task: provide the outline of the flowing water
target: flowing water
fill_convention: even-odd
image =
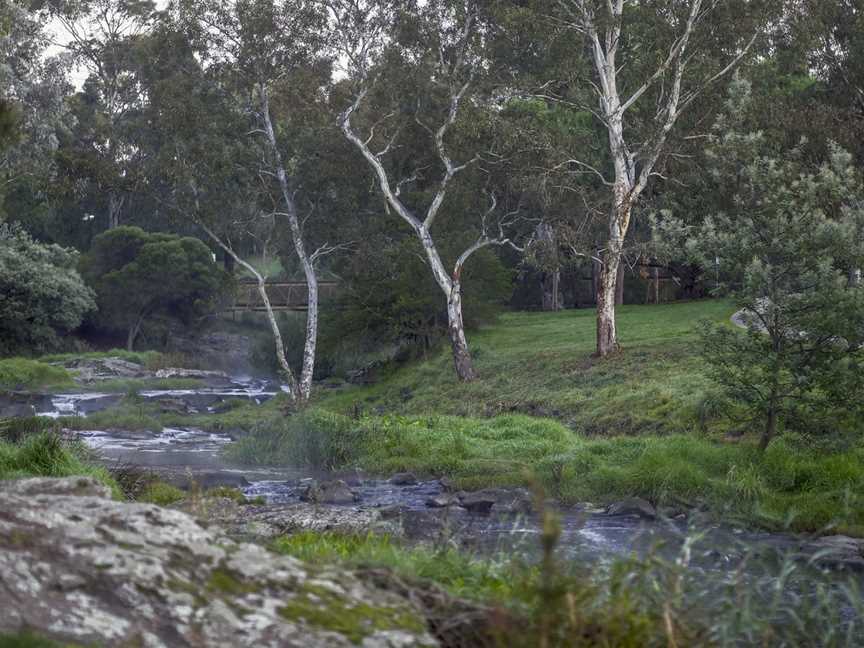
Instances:
[[[472,514],[460,508],[430,509],[426,501],[443,492],[438,479],[428,479],[412,485],[398,486],[386,480],[356,473],[322,475],[285,467],[254,468],[226,463],[221,451],[232,441],[230,436],[189,427],[165,428],[161,431],[83,430],[75,432],[108,462],[131,464],[166,473],[195,475],[239,485],[248,497],[261,497],[273,505],[298,502],[308,479],[343,478],[360,497],[356,506],[398,509],[410,539],[444,539],[486,554],[504,553],[533,559],[539,555],[541,522],[535,515]],[[673,560],[681,556],[688,538],[699,537],[689,555],[688,571],[693,578],[721,586],[730,576],[743,574],[750,583],[770,589],[788,556],[798,556],[799,574],[788,586],[799,592],[806,590],[814,579],[831,582],[837,577],[832,571],[807,565],[815,550],[805,548],[804,539],[791,535],[754,531],[704,520],[647,520],[629,516],[612,516],[585,504],[558,510],[562,530],[557,554],[563,559],[584,566],[607,564],[614,558],[651,555]],[[261,403],[278,392],[265,383],[239,379],[227,387],[186,390],[145,391],[138,394],[145,399],[180,399],[193,411],[212,412],[239,398]],[[66,393],[53,396],[47,416],[76,415],[83,416],[116,405],[123,395],[98,393]]]

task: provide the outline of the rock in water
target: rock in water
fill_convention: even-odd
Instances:
[[[473,513],[488,513],[496,503],[495,497],[487,494],[482,491],[457,494],[460,506]]]
[[[301,500],[311,502],[322,504],[351,504],[360,500],[359,496],[351,490],[343,480],[334,480],[318,483],[313,481],[301,495]]]
[[[461,506],[472,512],[488,512],[494,507],[497,512],[512,514],[523,514],[530,513],[532,509],[531,495],[527,490],[520,488],[511,489],[499,488],[488,488],[472,492],[458,492],[456,496]]]
[[[417,477],[413,473],[407,472],[395,473],[390,479],[389,482],[390,484],[402,486],[415,485],[418,483]]]
[[[636,516],[648,519],[655,519],[657,514],[653,505],[642,498],[630,498],[611,504],[606,510],[607,515],[623,515]]]
[[[389,648],[438,645],[426,630],[425,618],[411,602],[387,589],[362,581],[350,572],[308,566],[291,557],[274,555],[259,545],[235,543],[216,527],[206,529],[185,513],[152,505],[113,501],[107,488],[88,478],[45,479],[39,478],[0,483],[0,634],[26,630],[63,642],[100,646],[209,647],[265,646],[306,648],[352,646]]]

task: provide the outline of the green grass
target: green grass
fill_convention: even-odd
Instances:
[[[0,648],[80,648],[79,644],[75,644],[64,642],[57,642],[40,636],[30,632],[23,632],[14,634],[0,634]]]
[[[160,432],[164,426],[160,415],[155,405],[137,400],[134,396],[124,398],[117,406],[88,414],[86,417],[78,416],[60,417],[58,420],[61,425],[72,430],[100,430],[119,429],[131,431],[149,430],[155,432]]]
[[[408,546],[390,538],[372,535],[359,536],[305,532],[276,539],[272,550],[297,557],[312,565],[332,565],[379,574],[388,572],[423,605],[433,628],[441,622],[465,641],[453,645],[496,645],[564,647],[611,646],[621,647],[672,646],[811,645],[857,647],[863,633],[859,614],[864,611],[864,599],[851,578],[848,587],[817,587],[804,599],[780,595],[759,599],[752,584],[741,574],[730,573],[728,582],[707,581],[700,572],[689,570],[684,552],[674,561],[651,552],[643,559],[618,559],[612,563],[587,565],[559,560],[554,551],[559,531],[555,517],[546,517],[540,542],[547,548],[539,565],[497,557],[479,557],[456,551],[452,547]],[[482,616],[465,614],[469,628],[457,622],[465,612],[458,603],[435,594],[438,588],[465,600],[479,602],[494,610],[482,624]],[[779,593],[785,591],[786,581],[798,575],[799,567],[787,556],[779,578],[773,580]],[[468,637],[480,635],[488,641],[472,643]],[[759,566],[750,565],[753,574],[759,573]]]
[[[271,549],[279,553],[291,555],[313,565],[327,565],[340,564],[351,568],[386,567],[402,577],[429,580],[443,586],[454,595],[484,600],[508,601],[514,597],[524,568],[516,563],[477,558],[448,546],[437,548],[426,546],[406,547],[386,536],[376,535],[348,535],[328,533],[302,532],[297,534],[282,537],[273,542]]]
[[[155,351],[129,351],[125,349],[115,348],[107,351],[81,352],[45,355],[38,358],[41,362],[50,363],[62,363],[80,360],[91,360],[115,357],[141,366],[151,370],[156,370],[169,367],[190,367],[191,358],[180,354]]]
[[[815,451],[796,441],[779,439],[762,455],[752,443],[725,443],[703,435],[627,436],[588,438],[553,420],[511,414],[484,419],[447,416],[350,418],[317,409],[276,424],[272,422],[227,448],[228,457],[239,462],[265,464],[279,463],[336,469],[356,466],[383,475],[407,470],[423,475],[451,477],[459,487],[470,489],[491,486],[542,486],[546,492],[568,503],[584,502],[607,503],[631,496],[643,497],[658,505],[693,507],[706,504],[718,515],[771,528],[810,531],[828,530],[864,536],[864,448],[834,453]]]
[[[85,385],[77,386],[82,391],[116,393],[122,393],[152,390],[176,390],[197,389],[205,386],[206,381],[198,378],[121,378],[101,380]]]
[[[0,360],[0,389],[13,390],[41,390],[67,388],[74,385],[71,375],[64,368],[55,366],[36,360],[15,357]]]
[[[116,497],[121,498],[122,494],[117,483],[105,468],[92,463],[89,451],[82,442],[65,440],[52,430],[27,435],[18,442],[13,442],[0,440],[0,479],[12,479],[37,476],[50,477],[90,476],[109,486]]]
[[[716,395],[696,352],[695,326],[702,317],[726,322],[734,309],[725,301],[708,301],[656,306],[623,307],[619,321],[624,352],[606,360],[592,360],[594,321],[592,311],[508,314],[497,324],[470,337],[482,378],[466,386],[456,381],[448,353],[396,370],[379,384],[319,394],[315,408],[289,419],[276,410],[251,410],[258,424],[244,421],[249,434],[227,449],[230,459],[252,464],[298,464],[321,468],[360,467],[383,475],[401,470],[454,478],[462,488],[538,484],[563,501],[604,503],[629,496],[641,496],[659,505],[708,505],[715,513],[774,528],[814,531],[829,529],[864,536],[864,450],[860,438],[850,443],[848,437],[827,443],[788,433],[761,455],[754,446],[758,431],[725,416],[735,410]],[[729,430],[744,433],[737,441],[725,438]]]
[[[159,481],[154,481],[146,486],[143,491],[137,498],[138,501],[147,502],[161,506],[168,506],[186,498],[186,493],[180,489],[172,485]]]
[[[506,413],[522,413],[559,419],[572,429],[589,434],[635,434],[681,432],[689,429],[711,391],[711,384],[696,353],[695,326],[701,318],[726,322],[735,308],[726,301],[703,301],[656,306],[627,306],[619,309],[619,326],[623,353],[605,360],[593,360],[595,322],[593,310],[574,310],[557,313],[512,313],[503,315],[497,324],[470,334],[470,344],[481,379],[466,385],[456,380],[449,351],[443,350],[434,358],[398,369],[378,384],[323,393],[317,401],[327,409],[347,413],[362,409],[415,415],[429,413],[477,417]]]

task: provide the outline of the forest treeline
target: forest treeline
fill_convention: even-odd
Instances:
[[[256,281],[265,301],[268,270],[306,282],[310,296],[300,354],[288,351],[275,315],[268,317],[279,364],[295,401],[310,398],[321,320],[360,348],[395,342],[423,345],[446,335],[459,379],[477,378],[464,328],[487,318],[503,305],[549,309],[597,304],[597,356],[617,351],[616,304],[698,296],[720,289],[765,321],[750,326],[769,333],[772,367],[722,380],[759,383],[758,402],[776,403],[813,388],[782,376],[812,374],[813,357],[824,357],[821,374],[860,351],[860,284],[864,145],[864,9],[860,0],[558,0],[180,0],[169,2],[94,0],[21,3],[5,0],[0,15],[0,136],[3,344],[6,353],[44,347],[85,319],[123,331],[131,348],[151,314],[167,312],[187,322],[214,308],[238,271]],[[746,344],[715,332],[708,347],[718,368],[726,356],[764,358],[763,337]],[[339,309],[322,312],[316,284],[323,276],[341,281]],[[789,332],[812,331],[806,345]],[[764,405],[769,428],[776,406]]]

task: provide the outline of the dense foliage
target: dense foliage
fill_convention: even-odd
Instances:
[[[66,334],[78,327],[85,314],[95,308],[93,292],[86,286],[76,270],[78,252],[57,245],[40,243],[34,240],[20,227],[0,224],[0,353],[8,354],[18,351],[47,351],[59,346],[58,334]]]
[[[190,323],[194,317],[208,313],[216,300],[230,285],[228,278],[214,260],[210,249],[199,239],[160,233],[148,233],[137,227],[121,226],[99,235],[94,241],[93,248],[82,260],[83,274],[96,290],[99,307],[99,321],[106,326],[127,330],[127,348],[131,351],[142,327],[148,319],[158,314]]]

